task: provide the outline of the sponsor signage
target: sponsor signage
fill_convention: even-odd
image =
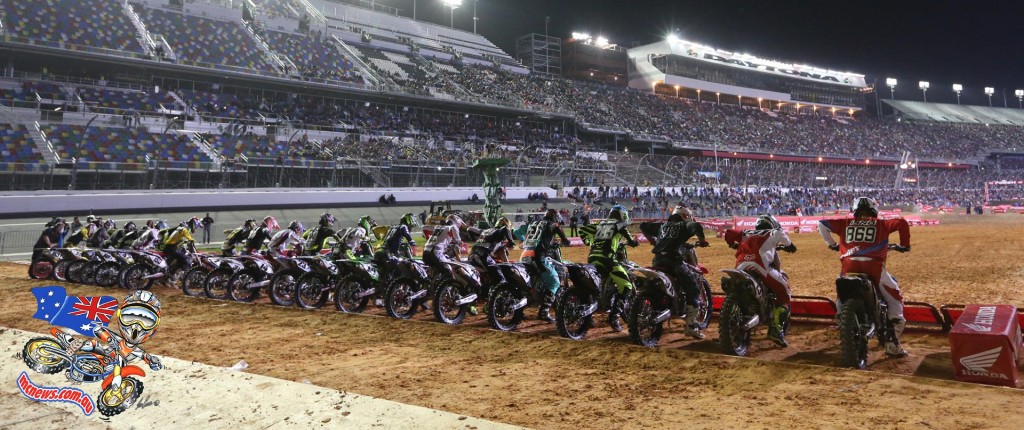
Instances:
[[[1017,367],[1021,343],[1021,331],[1017,319],[1017,307],[1010,305],[967,305],[950,333],[950,342],[955,376],[958,380],[996,385],[1016,386],[1019,376]]]

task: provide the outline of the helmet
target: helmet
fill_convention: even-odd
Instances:
[[[557,211],[554,209],[548,209],[544,215],[544,219],[548,221],[556,221],[557,219]]]
[[[400,225],[404,225],[408,227],[413,227],[415,223],[415,221],[412,213],[406,213],[400,220]]]
[[[89,223],[91,223],[95,221],[96,219],[96,217],[92,215],[88,215],[86,218],[86,222]]]
[[[875,201],[866,197],[859,197],[855,199],[851,209],[855,217],[878,217],[877,205]]]
[[[124,223],[123,230],[129,233],[137,230],[137,227],[135,223],[131,221]]]
[[[373,227],[377,226],[376,221],[369,216],[363,216],[358,220],[358,225],[365,228],[365,229],[369,230]]]
[[[103,223],[104,230],[105,229],[109,230],[117,227],[114,221],[110,219],[106,219]]]
[[[298,221],[293,221],[288,225],[288,229],[292,230],[298,233],[303,233],[304,229],[303,225]]]
[[[275,230],[280,229],[280,227],[276,220],[277,219],[272,216],[268,216],[263,219],[264,224],[266,224],[267,228],[271,230]]]
[[[155,224],[155,228],[162,230],[168,228],[168,225],[165,220],[160,220]]]
[[[248,219],[244,222],[243,226],[246,228],[251,229],[255,227],[256,223],[254,219]]]
[[[495,227],[501,227],[503,226],[509,228],[511,231],[512,227],[513,229],[511,221],[507,218],[503,216],[496,221]]]
[[[117,310],[115,316],[118,321],[121,335],[129,344],[140,344],[146,341],[154,332],[160,321],[161,303],[154,293],[149,291],[139,290],[126,297]]]
[[[332,214],[328,213],[323,213],[320,218],[320,222],[319,222],[321,226],[332,226],[336,221],[335,217]]]
[[[755,227],[756,230],[762,230],[781,229],[781,225],[776,218],[769,214],[763,214],[758,217]]]
[[[609,214],[609,218],[614,218],[627,223],[629,222],[629,217],[628,210],[624,206],[620,205],[616,205],[611,208]]]
[[[454,214],[450,214],[446,219],[447,222],[454,226],[461,229],[465,223],[460,217]]]
[[[673,220],[674,217],[676,221],[689,221],[693,218],[691,213],[685,206],[676,206],[671,215],[669,220]]]

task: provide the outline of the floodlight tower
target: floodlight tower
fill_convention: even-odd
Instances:
[[[985,87],[984,90],[985,94],[988,96],[989,102],[990,107],[992,107],[992,96],[994,93],[994,88],[992,87]]]
[[[927,103],[926,92],[927,90],[930,86],[929,82],[925,81],[919,81],[919,89],[921,89],[923,94],[923,101]]]
[[[450,8],[450,28],[454,29],[454,10],[462,5],[462,0],[442,0],[442,3],[446,6]]]
[[[962,85],[960,84],[953,84],[953,91],[956,93],[958,105],[960,105],[960,96],[963,89]]]
[[[1016,91],[1015,89],[1015,94],[1019,101],[1019,107],[1024,110],[1024,90],[1018,89]]]
[[[894,90],[897,85],[897,79],[895,78],[887,78],[886,80],[886,84],[890,89],[891,99],[894,100]]]

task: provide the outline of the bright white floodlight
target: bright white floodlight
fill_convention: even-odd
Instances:
[[[442,0],[442,4],[443,2],[447,7],[454,8],[452,9],[457,8],[463,4],[462,0]]]
[[[990,96],[994,94],[994,88],[992,87],[986,87],[985,86],[984,91],[985,94]]]
[[[953,91],[960,93],[963,89],[963,86],[960,84],[953,84]]]
[[[577,40],[584,41],[591,39],[591,37],[589,34],[580,32],[572,32],[571,34],[573,39]]]
[[[930,87],[930,83],[926,81],[920,81],[919,84],[919,89],[926,90]]]
[[[669,43],[674,43],[679,41],[680,40],[676,34],[672,33],[667,36],[666,39]]]
[[[897,79],[895,78],[887,78],[886,81],[886,85],[892,87],[898,86],[897,85]]]

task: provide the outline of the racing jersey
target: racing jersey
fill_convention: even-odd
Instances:
[[[456,226],[449,226],[438,226],[434,228],[433,233],[427,242],[424,248],[424,252],[432,252],[439,251],[443,252],[447,251],[452,244],[458,245],[462,242],[459,230]]]
[[[411,242],[412,240],[408,227],[400,224],[389,228],[383,239],[383,248],[389,253],[393,255],[397,255],[403,242]]]
[[[589,256],[615,259],[622,241],[624,240],[635,245],[635,240],[627,229],[628,223],[611,219],[606,219],[599,223],[590,225],[582,228],[580,233],[585,241],[589,241],[591,248]]]
[[[264,224],[252,230],[249,235],[245,243],[245,248],[252,250],[259,250],[263,245],[265,241],[272,238],[272,234],[269,228]]]
[[[819,232],[829,245],[837,244],[830,234],[835,233],[839,236],[840,260],[852,257],[862,257],[884,262],[887,257],[889,243],[888,238],[891,233],[898,231],[900,236],[900,245],[905,247],[910,245],[910,233],[909,224],[902,218],[883,220],[876,218],[842,218],[838,219],[827,219],[819,222]]]
[[[305,247],[307,252],[311,254],[316,254],[323,248],[325,240],[335,235],[334,230],[328,226],[318,226],[304,233],[302,238],[305,238]]]
[[[226,240],[222,243],[221,250],[230,250],[234,248],[237,244],[242,242],[247,239],[251,232],[251,230],[244,227],[239,227],[234,230],[230,232],[227,236]]]
[[[348,249],[356,249],[361,242],[365,240],[367,232],[364,227],[352,227],[338,232],[337,236]]]
[[[161,231],[155,228],[150,228],[141,232],[140,232],[138,237],[132,245],[132,249],[143,250],[152,249],[158,241]]]
[[[767,269],[776,260],[777,254],[776,248],[792,245],[792,241],[782,229],[748,230],[739,230],[731,229],[726,231],[725,238],[728,244],[739,243],[736,252],[736,266],[746,262],[751,262]]]
[[[556,235],[560,237],[563,243],[568,244],[568,239],[562,230],[556,223],[546,220],[541,220],[530,224],[523,242],[523,252],[520,258],[532,257],[541,258],[546,257],[551,248],[551,242]]]
[[[273,237],[268,245],[268,250],[279,253],[284,252],[289,245],[301,243],[302,241],[300,234],[291,229],[286,229],[276,233]]]
[[[677,222],[667,222],[660,225],[660,230],[651,253],[659,256],[672,257],[680,257],[686,253],[684,245],[690,238],[696,236],[702,243],[705,239],[703,228],[699,223],[692,221],[679,221]],[[647,223],[641,224],[641,229],[644,230]]]
[[[478,239],[472,246],[472,253],[483,255],[490,255],[508,246],[514,244],[514,239],[509,228],[503,225],[497,228],[491,228],[483,231]]]
[[[164,240],[162,244],[163,248],[167,249],[171,249],[180,245],[195,241],[191,234],[191,233],[187,227],[178,227],[169,233]]]

